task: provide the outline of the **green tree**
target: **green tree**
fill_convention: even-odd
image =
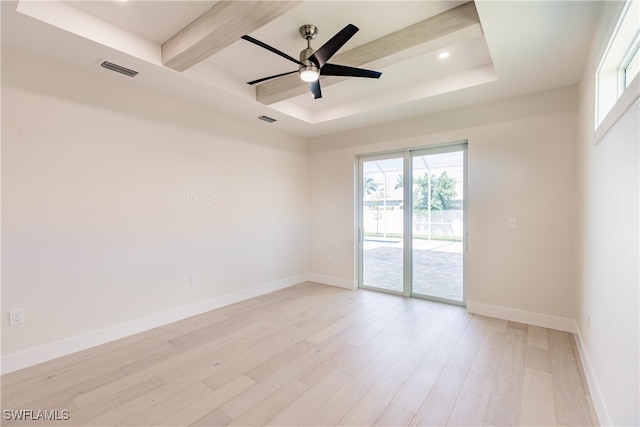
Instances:
[[[403,179],[403,174],[401,174],[397,177],[397,181],[396,184],[394,188],[396,189],[403,188],[404,178]]]
[[[370,195],[374,193],[378,190],[378,183],[377,183],[370,177],[364,177],[363,182],[363,189],[366,195]]]
[[[457,194],[455,187],[456,181],[444,171],[441,175],[432,175],[431,180],[431,210],[445,210],[450,209],[450,204]],[[429,204],[429,175],[426,173],[415,180],[414,201],[414,209],[418,211],[427,211]]]

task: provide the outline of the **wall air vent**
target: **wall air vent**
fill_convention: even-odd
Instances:
[[[139,74],[139,72],[132,70],[116,64],[106,61],[104,61],[100,64],[102,68],[103,68],[123,74],[130,77],[134,77]]]
[[[263,115],[258,117],[259,119],[264,121],[268,123],[272,123],[276,121],[278,121],[277,120],[267,116]]]

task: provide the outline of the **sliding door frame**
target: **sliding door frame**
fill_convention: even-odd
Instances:
[[[357,248],[357,257],[358,287],[383,292],[456,305],[466,306],[467,296],[467,251],[468,247],[467,216],[467,169],[468,164],[467,157],[468,141],[460,141],[454,143],[408,149],[397,150],[357,156]],[[413,276],[413,159],[418,156],[452,152],[463,151],[463,225],[462,258],[463,266],[462,301],[451,300],[412,292]],[[392,158],[403,158],[403,196],[404,200],[403,217],[403,283],[402,292],[364,285],[364,193],[363,182],[364,172],[363,163],[369,161],[382,160]]]

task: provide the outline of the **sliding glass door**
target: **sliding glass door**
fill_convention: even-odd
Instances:
[[[464,302],[464,262],[463,243],[465,234],[464,217],[464,173],[465,151],[436,152],[422,151],[412,154],[413,202],[412,211],[413,233],[411,294],[458,302]]]
[[[403,267],[404,225],[402,187],[404,160],[403,156],[369,158],[361,161],[362,181],[361,214],[362,246],[362,282],[366,287],[402,293],[404,288]]]
[[[359,212],[360,222],[359,245],[360,287],[463,305],[465,301],[465,282],[464,277],[466,225],[465,203],[466,187],[466,143],[447,146],[416,150],[410,150],[379,156],[362,156],[359,162]]]

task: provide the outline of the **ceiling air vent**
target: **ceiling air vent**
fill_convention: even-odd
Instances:
[[[101,65],[101,67],[112,71],[120,73],[130,77],[134,77],[139,74],[138,72],[124,67],[107,61],[103,61],[100,65]]]
[[[272,123],[278,120],[275,119],[264,115],[258,117],[259,119],[264,121],[268,123]]]

